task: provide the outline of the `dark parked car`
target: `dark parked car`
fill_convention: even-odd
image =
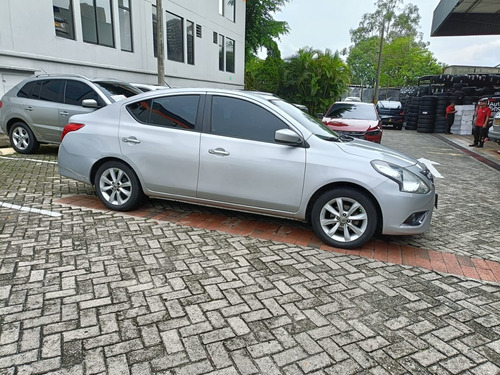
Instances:
[[[378,101],[376,106],[383,125],[393,126],[396,129],[401,130],[403,125],[404,113],[402,104],[398,101],[390,101]]]
[[[125,82],[111,79],[89,79],[81,76],[69,75],[42,75],[28,78],[11,89],[3,96],[0,102],[0,127],[5,134],[9,136],[12,147],[19,153],[28,154],[36,152],[41,143],[54,144],[60,144],[62,130],[72,115],[91,112],[122,99],[142,93],[142,91]]]

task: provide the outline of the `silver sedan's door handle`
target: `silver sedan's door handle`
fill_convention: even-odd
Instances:
[[[60,115],[64,116],[68,116],[69,114],[70,113],[66,111],[62,111],[61,110]]]
[[[215,149],[209,149],[208,153],[215,155],[227,156],[231,154],[230,153],[226,151],[222,148],[217,148]]]
[[[141,143],[141,141],[137,139],[138,138],[131,136],[133,137],[123,137],[122,140],[123,142],[128,143],[137,144]]]
[[[24,109],[27,111],[33,111],[33,107],[29,106]]]

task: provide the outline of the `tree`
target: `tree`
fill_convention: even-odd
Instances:
[[[347,61],[352,71],[354,83],[371,85],[375,87],[375,99],[377,99],[379,86],[397,86],[414,84],[418,75],[437,74],[442,71],[442,67],[427,48],[427,44],[422,41],[422,35],[418,30],[420,18],[417,7],[411,4],[402,7],[403,0],[377,0],[375,13],[364,14],[358,28],[351,31],[351,40],[355,43],[350,49]]]
[[[306,105],[311,113],[324,112],[327,107],[340,98],[345,91],[350,80],[350,72],[346,64],[340,57],[338,52],[333,53],[328,49],[324,52],[307,47],[297,51],[299,52],[286,60],[285,59],[283,85],[280,95],[289,101]]]
[[[425,43],[422,42],[422,35],[418,30],[420,19],[417,6],[410,4],[403,8],[403,0],[379,0],[375,3],[376,9],[373,13],[364,14],[358,28],[351,31],[351,39],[355,46],[368,40],[377,40],[378,42],[374,87],[375,91],[374,98],[378,99],[378,92],[382,70],[384,51],[384,44],[390,44],[395,40],[399,38],[409,38],[416,46],[425,47]],[[363,61],[358,64],[363,65]],[[368,57],[372,57],[371,53]]]
[[[246,20],[245,49],[246,61],[250,60],[252,56],[256,56],[259,49],[263,47],[269,50],[277,50],[277,44],[275,39],[279,39],[280,35],[288,33],[289,29],[287,23],[283,21],[278,21],[273,18],[273,14],[280,10],[281,7],[290,0],[246,0]]]
[[[282,84],[283,76],[283,67],[284,63],[281,57],[280,51],[276,48],[275,50],[268,49],[268,57],[264,60],[260,59],[252,55],[249,58],[246,63],[245,76],[245,88],[248,90],[261,91],[274,93],[278,93]]]

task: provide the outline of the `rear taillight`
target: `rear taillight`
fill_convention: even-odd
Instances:
[[[2,108],[2,101],[0,101],[0,108]]]
[[[84,124],[76,123],[68,123],[64,128],[62,133],[61,136],[61,143],[63,139],[63,138],[70,132],[76,131],[80,129],[85,126]]]

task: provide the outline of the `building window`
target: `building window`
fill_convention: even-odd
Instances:
[[[154,4],[152,7],[152,14],[153,34],[153,41],[154,57],[157,57],[157,50],[158,52],[157,43],[157,30],[156,32],[157,24],[157,12],[156,7]]]
[[[187,35],[187,41],[186,39],[187,45],[187,63],[193,65],[194,65],[194,23],[190,21],[187,21],[187,27],[186,31]]]
[[[114,47],[113,22],[111,10],[111,4],[110,0],[80,0],[81,18],[82,22],[83,40],[86,42],[105,46]]]
[[[224,36],[219,34],[219,69],[220,71],[224,71]]]
[[[226,0],[225,9],[225,14],[224,14],[227,19],[233,22],[235,21],[235,0]]]
[[[119,0],[118,3],[119,18],[120,26],[121,50],[128,51],[132,52],[133,48],[132,47],[132,36],[131,13],[131,9],[129,0]]]
[[[235,71],[235,53],[234,55],[235,49],[235,41],[229,38],[226,38],[226,71],[229,72],[234,73]]]
[[[75,40],[74,31],[74,22],[73,17],[72,2],[69,0],[53,0],[53,5],[54,21],[55,31],[57,36],[66,38]]]
[[[235,21],[235,0],[219,0],[219,14],[225,17],[229,20],[233,22]]]
[[[167,44],[167,59],[170,60],[180,62],[184,62],[184,51],[183,28],[183,19],[171,13],[167,12],[166,14]]]

